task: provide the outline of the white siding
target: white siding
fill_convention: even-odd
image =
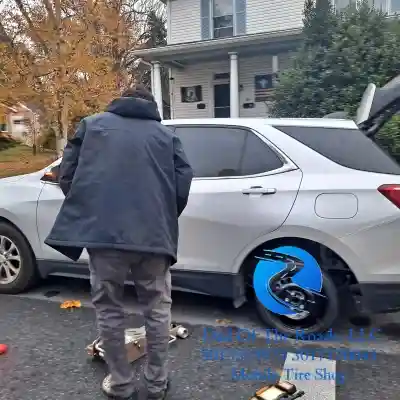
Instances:
[[[266,103],[262,102],[255,102],[254,85],[254,81],[255,75],[269,74],[273,72],[272,65],[272,55],[267,55],[265,56],[239,59],[239,81],[243,88],[240,92],[240,117],[266,117],[268,114],[268,107]],[[278,55],[278,71],[282,71],[289,63],[289,54]],[[244,109],[242,104],[254,102],[255,106],[254,108]]]
[[[168,45],[171,41],[171,15],[172,6],[171,1],[167,1],[166,5],[167,21],[167,43]]]
[[[304,5],[304,0],[247,0],[247,29],[246,33],[250,34],[266,32],[270,32],[295,28],[301,28],[303,24],[302,22]]]
[[[218,83],[225,83],[213,81],[213,77],[215,73],[224,73],[229,72],[229,55],[225,61],[204,63],[200,65],[188,67],[184,70],[171,69],[171,75],[174,79],[171,82],[171,92],[172,118],[212,118],[214,114],[213,84]],[[260,74],[267,74],[272,72],[272,55],[259,56],[250,58],[240,58],[239,54],[239,83],[244,88],[239,92],[240,117],[265,117],[268,113],[268,106],[264,103],[254,103],[255,107],[251,109],[244,109],[242,104],[247,103],[254,102],[254,76]],[[181,103],[180,87],[202,85],[203,102],[207,107],[203,110],[197,109],[197,103]],[[280,72],[288,64],[289,54],[283,54],[278,56]]]
[[[250,34],[283,30],[302,27],[304,0],[247,0],[246,19],[246,33]],[[173,44],[197,41],[201,41],[201,29],[200,0],[169,0],[170,4],[167,9],[169,18],[168,25],[169,30],[168,35],[168,44]]]
[[[200,0],[170,0],[170,20],[168,24],[170,31],[168,35],[168,44],[173,44],[200,41],[201,39]]]
[[[240,117],[266,117],[268,112],[268,107],[264,102],[254,102],[255,97],[254,92],[254,79],[255,75],[259,75],[272,73],[272,55],[260,56],[262,57],[239,59],[239,81],[243,88],[239,93],[240,101],[239,100],[240,108]],[[253,101],[255,105],[255,108],[243,109],[243,103],[249,103]]]
[[[171,83],[172,87],[171,89],[172,95],[171,103],[173,106],[173,114],[172,118],[204,118],[213,117],[213,108],[214,104],[213,93],[213,75],[216,73],[222,73],[229,72],[229,57],[227,53],[226,61],[202,63],[200,65],[190,66],[181,71],[174,69],[172,71],[172,75],[174,79]],[[188,86],[194,86],[196,85],[201,85],[203,101],[202,101],[207,107],[203,110],[197,109],[197,103],[182,103],[180,88]]]

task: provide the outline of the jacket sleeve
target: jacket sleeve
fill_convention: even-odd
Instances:
[[[75,134],[74,137],[69,140],[68,141],[63,153],[62,162],[61,160],[59,175],[59,184],[61,189],[65,196],[69,193],[78,163],[80,152],[81,144],[82,144],[86,129],[86,125],[84,120],[82,120],[79,125]]]
[[[175,136],[174,139],[174,163],[175,167],[176,187],[177,204],[178,214],[178,218],[182,213],[187,205],[191,183],[193,177],[193,171],[189,163],[182,147],[181,142],[179,138]]]

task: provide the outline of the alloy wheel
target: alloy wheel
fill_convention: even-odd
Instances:
[[[19,250],[15,243],[7,236],[0,235],[0,285],[6,285],[14,282],[17,278],[21,270],[21,266],[22,262]]]

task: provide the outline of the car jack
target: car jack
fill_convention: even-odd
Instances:
[[[145,327],[141,326],[140,328],[125,329],[125,344],[129,361],[131,364],[147,354],[146,337]],[[105,352],[102,346],[102,342],[100,338],[98,338],[85,348],[88,354],[94,361],[99,360],[104,360]],[[181,325],[175,324],[171,324],[170,331],[170,338],[169,342],[170,344],[174,342],[178,339],[186,339],[189,335],[188,330]]]
[[[249,400],[294,400],[304,396],[305,392],[300,390],[299,392],[295,385],[289,382],[285,381],[281,381],[272,385],[265,386],[257,391]]]

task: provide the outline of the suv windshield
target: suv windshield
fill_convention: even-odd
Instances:
[[[375,143],[358,129],[333,128],[319,127],[291,126],[273,126],[276,128],[327,158],[336,163],[345,167],[362,171],[395,175],[400,175],[400,167],[394,159],[393,159]]]

